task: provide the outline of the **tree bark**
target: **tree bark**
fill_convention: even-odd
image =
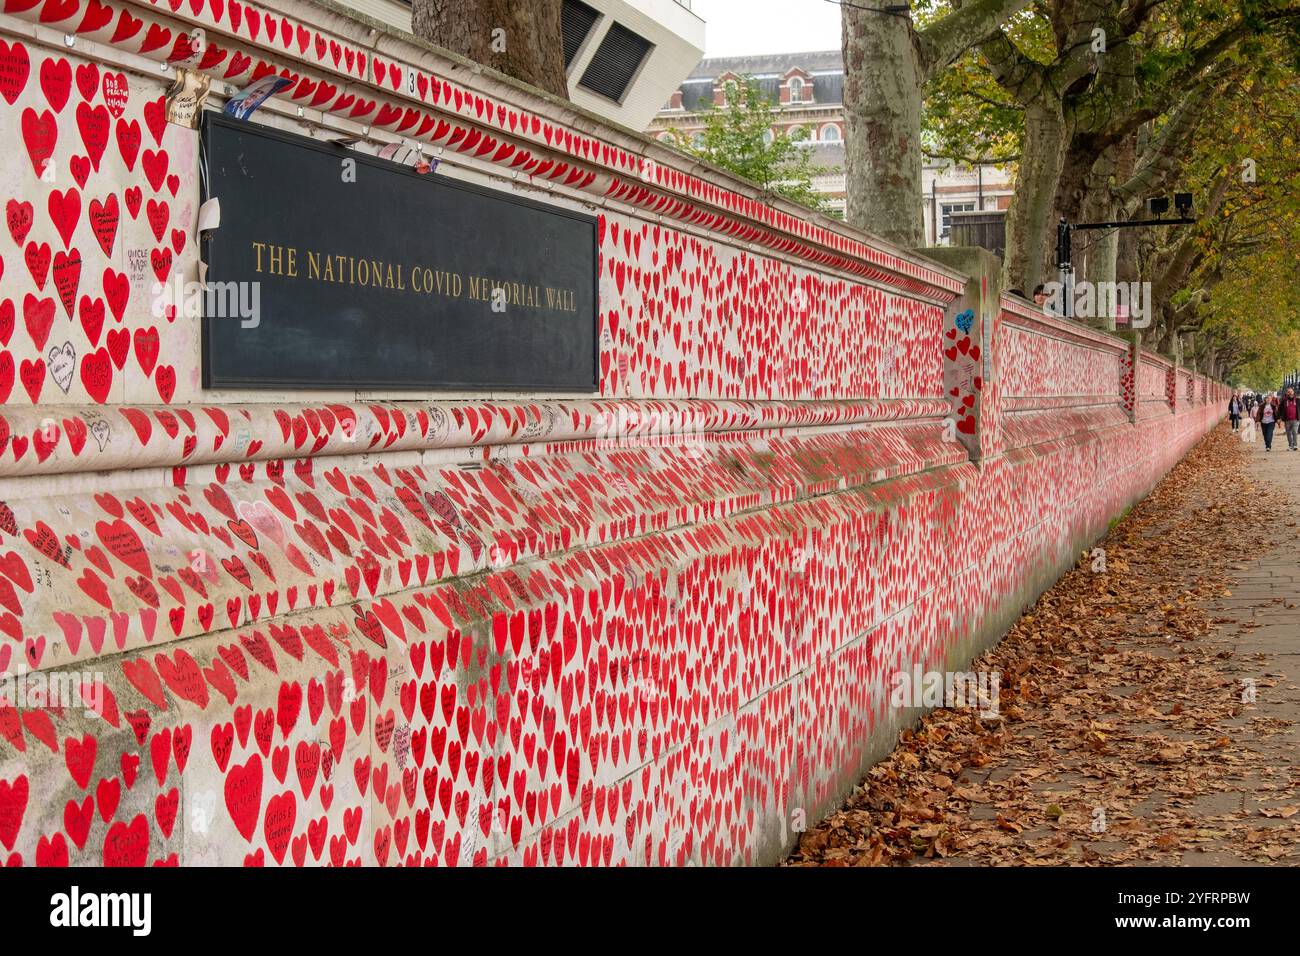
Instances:
[[[923,87],[934,72],[948,66],[1022,8],[1029,0],[967,0],[951,13],[918,32],[908,16],[880,12],[864,4],[842,4],[842,39],[845,74],[843,95],[846,124],[846,165],[847,221],[906,249],[924,246],[921,124]]]
[[[873,13],[845,5],[842,14],[842,35],[845,72],[844,99],[846,126],[846,181],[848,222],[906,249],[924,246],[922,182],[921,95],[924,79],[918,48],[909,19]]]
[[[1113,146],[1096,159],[1087,181],[1087,188],[1074,211],[1057,210],[1072,222],[1082,221],[1093,222],[1123,220],[1129,211],[1120,207],[1113,196],[1111,184],[1118,173],[1121,159],[1121,147]],[[1116,281],[1120,239],[1125,230],[1109,230],[1100,233],[1095,231],[1076,233],[1086,244],[1081,253],[1076,247],[1074,260],[1075,274],[1093,285],[1094,291],[1102,284]],[[1112,314],[1096,315],[1094,325],[1111,330],[1116,328],[1116,317]],[[1066,164],[1071,163],[1067,150]],[[1060,202],[1060,193],[1058,189],[1058,207]]]
[[[564,99],[568,99],[563,49],[560,0],[412,0],[412,31],[416,36]]]
[[[1065,150],[1066,132],[1060,102],[1042,98],[1031,102],[1025,109],[1025,146],[1015,182],[1015,195],[1007,216],[1006,251],[1003,270],[1003,287],[1029,293],[1044,277],[1054,249],[1048,238],[1056,237],[1054,203]]]
[[[1130,282],[1139,281],[1140,275],[1136,230],[1119,230],[1116,239],[1117,252],[1114,279],[1118,281]],[[1111,149],[1116,152],[1118,157],[1115,170],[1115,178],[1121,181],[1125,181],[1132,176],[1136,162],[1136,134],[1131,134]]]

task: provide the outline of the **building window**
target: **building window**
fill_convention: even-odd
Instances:
[[[774,140],[774,135],[771,129],[766,129],[762,135],[762,140],[764,144],[771,144]]]
[[[787,132],[788,139],[797,143],[802,142],[807,142],[807,131],[805,127],[797,125],[789,128]]]
[[[589,35],[592,28],[600,18],[600,13],[579,0],[563,0],[562,11],[562,36],[566,70],[568,69],[582,45]]]
[[[840,131],[838,126],[834,124],[829,124],[821,128],[821,141],[831,143],[841,141],[841,136]]]
[[[587,90],[621,103],[629,88],[633,79],[650,52],[652,45],[649,41],[616,22],[609,28],[588,65],[578,85]]]
[[[797,103],[803,101],[804,81],[798,77],[793,77],[788,81],[789,99],[790,102]]]
[[[941,238],[947,239],[949,237],[951,225],[951,217],[954,212],[963,212],[974,211],[975,206],[973,202],[963,203],[941,204]]]
[[[692,145],[695,149],[703,149],[705,145],[706,139],[704,132],[696,132],[691,139]]]

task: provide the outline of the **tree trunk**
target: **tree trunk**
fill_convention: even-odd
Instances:
[[[1095,159],[1091,173],[1087,178],[1085,191],[1077,208],[1073,210],[1058,209],[1058,213],[1073,222],[1091,222],[1114,221],[1123,217],[1110,187],[1117,165],[1118,150],[1111,148]],[[1099,286],[1116,281],[1116,272],[1121,230],[1108,230],[1104,232],[1090,231],[1075,233],[1083,242],[1083,248],[1074,250],[1074,263],[1076,274],[1092,285],[1096,302],[1100,304]],[[1093,325],[1114,331],[1116,325],[1116,315],[1107,313],[1093,315]],[[1071,158],[1067,152],[1066,165],[1070,164]]]
[[[1157,310],[1157,330],[1154,339],[1157,351],[1166,355],[1176,355],[1177,343],[1177,323],[1173,316],[1173,311],[1167,303],[1156,302],[1153,307]]]
[[[951,12],[917,32],[908,13],[890,13],[875,5],[841,3],[846,131],[846,163],[847,221],[906,249],[924,246],[922,183],[923,158],[921,128],[923,87],[934,72],[953,64],[964,52],[998,31],[1000,26],[1028,4],[1029,0],[953,0]]]
[[[1084,273],[1085,279],[1093,285],[1095,301],[1102,301],[1097,291],[1103,284],[1115,282],[1119,243],[1119,231],[1113,230],[1101,235],[1089,250]],[[1113,313],[1095,314],[1093,324],[1104,329],[1115,330],[1117,318]]]
[[[1060,101],[1036,99],[1025,108],[1023,156],[1017,174],[1014,199],[1008,212],[1003,288],[1019,289],[1027,294],[1044,279],[1047,268],[1054,257],[1053,241],[1056,235],[1055,200],[1066,144],[1065,126]]]
[[[1140,263],[1137,244],[1137,229],[1120,230],[1117,236],[1117,253],[1115,271],[1116,281],[1131,282],[1140,281]],[[1136,134],[1131,134],[1113,148],[1118,153],[1114,176],[1117,181],[1127,181],[1133,174],[1136,161]],[[1127,217],[1133,213],[1133,203],[1118,209],[1120,216]]]
[[[907,18],[868,12],[846,4],[842,8],[842,35],[845,73],[843,94],[846,125],[847,222],[905,248],[924,247],[922,191],[921,97],[924,76],[912,26]]]
[[[1097,151],[1077,137],[1065,147],[1062,168],[1054,205],[1058,214],[1066,217],[1071,223],[1082,221],[1083,216],[1082,209],[1090,188],[1089,179],[1098,158]]]
[[[562,0],[412,0],[412,31],[418,37],[568,100],[561,22]]]

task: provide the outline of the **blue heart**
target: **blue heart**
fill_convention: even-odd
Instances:
[[[969,334],[971,328],[973,324],[974,315],[973,310],[968,309],[957,315],[955,320],[955,324],[963,334]]]

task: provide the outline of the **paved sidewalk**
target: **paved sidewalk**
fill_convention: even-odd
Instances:
[[[1102,542],[1106,567],[1099,573],[1093,550],[1049,591],[974,668],[1002,673],[1001,718],[981,721],[972,711],[938,709],[876,766],[840,811],[803,836],[792,865],[1300,865],[1300,453],[1287,451],[1284,433],[1271,451],[1240,442],[1224,423],[1201,443]]]
[[[1239,809],[1285,827],[1294,837],[1284,863],[1300,863],[1295,835],[1300,825],[1300,452],[1288,451],[1284,431],[1278,430],[1271,452],[1265,452],[1262,441],[1241,444],[1247,454],[1247,474],[1272,504],[1258,509],[1273,540],[1252,558],[1228,568],[1234,582],[1229,596],[1219,598],[1207,605],[1217,627],[1211,638],[1231,651],[1227,671],[1242,682],[1246,690],[1253,681],[1257,703],[1226,723],[1240,734],[1263,760],[1241,795]],[[1238,506],[1242,519],[1247,520],[1248,508]],[[1239,862],[1229,853],[1224,863]],[[1269,817],[1269,813],[1285,813],[1286,817]]]

